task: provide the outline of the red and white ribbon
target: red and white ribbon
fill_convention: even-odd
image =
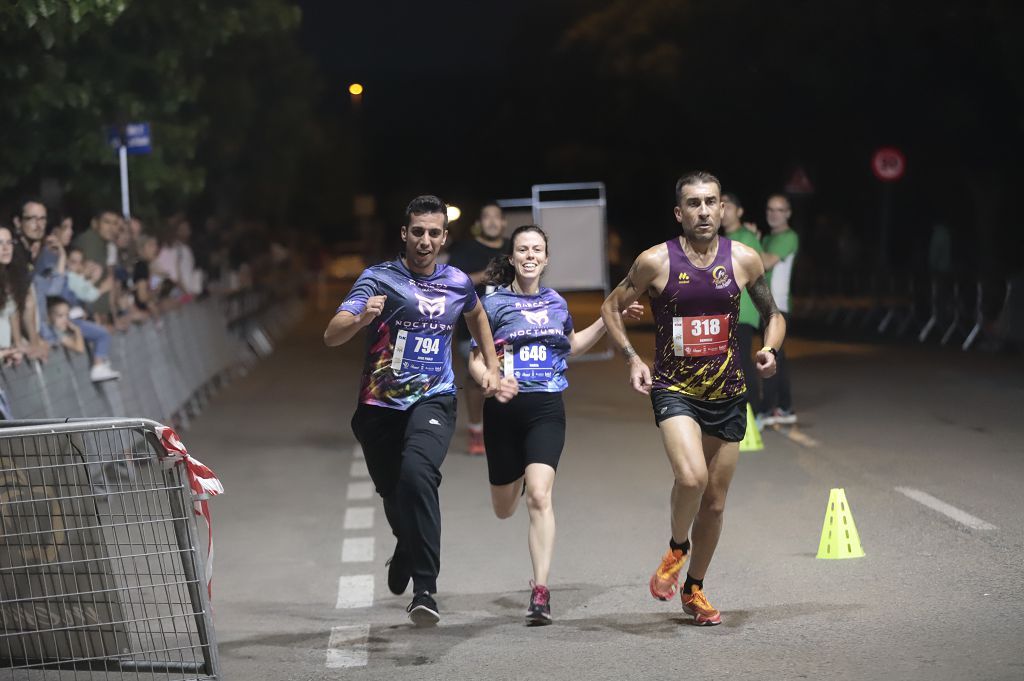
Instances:
[[[224,487],[211,469],[189,455],[183,443],[173,429],[165,426],[157,426],[156,432],[167,455],[178,463],[184,463],[190,487],[194,496],[215,496],[224,493]],[[195,514],[203,518],[207,526],[208,532],[207,558],[205,575],[209,595],[212,599],[212,587],[214,550],[212,530],[212,521],[207,499],[201,498],[193,502]]]

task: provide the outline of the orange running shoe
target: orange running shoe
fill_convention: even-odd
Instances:
[[[483,456],[485,453],[483,434],[482,430],[468,429],[468,444],[467,451],[470,456]]]
[[[650,592],[655,599],[665,601],[672,599],[678,588],[679,574],[687,559],[687,554],[683,553],[682,549],[674,549],[670,548],[663,557],[660,564],[650,580]]]
[[[681,597],[683,610],[688,614],[693,616],[695,624],[705,626],[717,625],[721,623],[721,616],[719,611],[710,604],[700,587],[695,585],[691,589],[691,594],[682,593]]]

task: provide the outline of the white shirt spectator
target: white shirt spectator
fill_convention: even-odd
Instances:
[[[201,294],[203,282],[202,272],[195,267],[195,260],[192,250],[187,244],[176,241],[173,245],[162,247],[153,264],[158,269],[167,273],[171,279],[175,281],[184,292],[193,295]]]

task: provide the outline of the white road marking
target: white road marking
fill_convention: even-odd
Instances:
[[[374,537],[346,537],[343,542],[341,558],[342,563],[363,562],[370,562],[374,560]]]
[[[355,460],[351,463],[350,470],[350,478],[355,479],[364,479],[369,477],[368,469],[364,460]]]
[[[360,460],[364,459],[363,451],[360,444],[356,443],[353,447],[352,452],[352,458],[355,460]]]
[[[339,578],[336,609],[363,608],[372,606],[374,601],[374,575],[346,575]]]
[[[896,487],[895,490],[920,503],[951,518],[957,522],[973,529],[984,530],[994,530],[998,527],[946,503],[927,493],[913,488]]]
[[[359,529],[368,529],[373,527],[374,521],[374,507],[368,506],[363,507],[350,507],[346,510],[344,518],[344,529],[348,530]]]
[[[327,668],[339,668],[362,667],[366,666],[368,661],[368,652],[369,624],[332,627],[327,652],[326,664]]]
[[[347,500],[362,500],[371,499],[374,491],[372,483],[368,482],[349,482],[347,490]]]

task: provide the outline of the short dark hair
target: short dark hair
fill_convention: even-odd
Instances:
[[[57,296],[46,296],[46,306],[48,312],[58,305],[62,304],[70,306],[67,300],[61,297]]]
[[[694,185],[704,183],[715,183],[721,192],[722,185],[719,179],[708,171],[697,170],[699,171],[691,171],[683,175],[677,180],[675,190],[675,196],[677,205],[681,202],[682,194],[682,187],[689,185]]]
[[[441,213],[444,217],[443,225],[446,230],[448,227],[448,215],[447,206],[439,197],[432,195],[421,195],[413,199],[408,205],[405,212],[405,224],[408,225],[413,215],[417,215],[435,213]]]
[[[723,201],[727,201],[735,206],[739,209],[743,208],[742,202],[740,200],[737,194],[733,192],[724,192],[721,197]]]
[[[499,211],[503,211],[503,210],[499,203],[496,201],[491,200],[486,202],[481,206],[480,210],[481,216],[484,210],[489,207],[495,207],[499,209]]]
[[[35,203],[43,206],[46,210],[49,218],[49,210],[45,202],[41,198],[34,196],[21,197],[23,198],[17,203],[17,217],[21,218],[23,214],[26,205],[30,203]]]

